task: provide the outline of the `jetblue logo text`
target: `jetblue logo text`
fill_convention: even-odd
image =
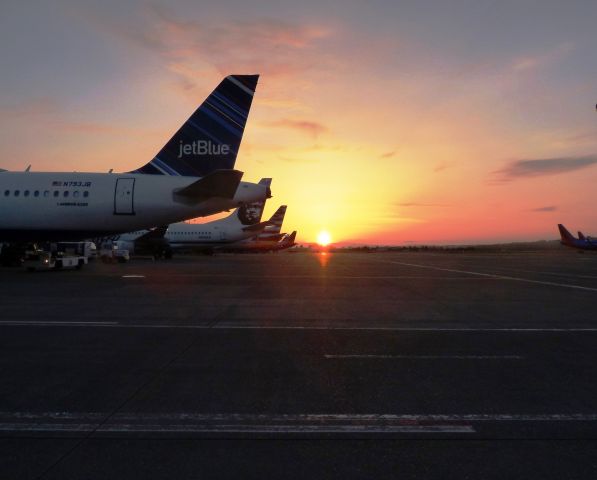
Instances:
[[[230,146],[225,144],[220,145],[214,144],[208,140],[201,140],[188,143],[179,142],[179,149],[178,158],[191,155],[195,156],[210,155],[228,155],[230,152]]]

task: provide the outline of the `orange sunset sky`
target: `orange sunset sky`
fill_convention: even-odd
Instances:
[[[146,164],[226,74],[262,74],[236,166],[245,173],[244,180],[253,181],[272,176],[273,196],[264,212],[267,217],[281,204],[288,204],[285,231],[298,230],[298,241],[313,242],[321,229],[329,230],[334,242],[387,244],[492,242],[557,238],[556,223],[597,235],[597,210],[594,203],[597,174],[597,35],[596,31],[597,3],[593,1],[387,1],[247,2],[223,0],[210,5],[192,1],[140,2],[3,2],[0,18],[0,147],[2,168],[41,171],[126,171]]]

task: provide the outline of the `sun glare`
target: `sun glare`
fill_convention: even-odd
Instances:
[[[320,231],[317,236],[317,243],[321,246],[325,247],[331,243],[331,236],[329,232],[324,230],[325,231]]]

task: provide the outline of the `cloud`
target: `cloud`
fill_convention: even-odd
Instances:
[[[500,184],[510,182],[517,179],[560,174],[587,168],[597,163],[597,155],[587,155],[587,156],[521,160],[512,162],[500,169],[492,172],[493,178],[491,183]]]
[[[449,164],[448,164],[444,162],[440,163],[434,167],[433,171],[436,173],[440,172],[449,168]]]
[[[39,97],[37,98],[32,98],[18,103],[6,105],[0,105],[0,115],[7,118],[22,117],[35,117],[53,115],[58,113],[62,113],[61,105],[54,99],[46,97]]]
[[[0,105],[0,122],[20,122],[30,125],[43,125],[62,132],[89,134],[114,134],[119,135],[128,134],[149,135],[161,132],[158,130],[151,130],[140,128],[130,125],[119,125],[112,122],[89,121],[85,119],[80,119],[76,113],[68,109],[58,101],[48,97],[38,97],[11,104]]]
[[[597,130],[591,130],[587,131],[583,131],[575,134],[573,134],[565,138],[564,141],[569,142],[576,142],[588,140],[595,140],[597,137]]]
[[[542,206],[544,207],[540,207],[532,209],[530,210],[533,212],[553,212],[557,210],[559,208],[556,206]]]
[[[98,28],[106,32],[111,36],[121,38],[131,46],[140,47],[159,56],[170,73],[174,75],[175,85],[182,93],[191,94],[203,87],[201,81],[212,82],[214,78],[231,73],[263,74],[269,81],[280,76],[295,76],[310,70],[321,70],[322,65],[333,69],[338,60],[319,46],[334,35],[335,29],[327,24],[304,21],[289,21],[273,18],[264,18],[241,21],[214,22],[209,20],[189,20],[178,17],[170,10],[162,6],[146,5],[138,21],[133,23],[118,19],[102,17],[87,11],[86,18]]]
[[[544,67],[560,60],[574,50],[575,46],[572,42],[565,42],[550,50],[538,54],[521,56],[516,58],[512,63],[511,67],[514,72],[533,71]]]
[[[294,157],[282,156],[277,157],[284,162],[293,163],[317,163],[318,161],[317,159],[311,158],[302,158]]]
[[[433,207],[448,207],[450,206],[445,204],[427,203],[408,202],[404,202],[402,203],[396,203],[395,206],[398,207],[408,208]]]
[[[271,127],[292,129],[307,134],[316,139],[322,134],[328,132],[329,130],[326,126],[318,122],[305,120],[282,119],[272,122],[268,122],[267,126]]]

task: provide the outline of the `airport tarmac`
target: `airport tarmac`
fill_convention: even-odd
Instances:
[[[124,265],[93,264],[80,271],[28,273],[18,269],[0,269],[0,478],[88,479],[259,478],[348,478],[597,479],[597,255],[562,250],[542,253],[372,253],[229,255],[177,258],[167,262],[134,261]]]

